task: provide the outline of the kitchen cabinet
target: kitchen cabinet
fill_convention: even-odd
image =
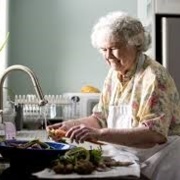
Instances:
[[[180,94],[180,87],[179,66],[180,66],[179,59],[180,53],[179,49],[180,45],[179,35],[180,23],[180,1],[178,0],[138,0],[138,16],[139,18],[147,28],[151,34],[152,38],[152,43],[151,47],[148,51],[149,55],[154,59],[163,65],[169,72],[175,81]]]
[[[175,16],[180,14],[180,1],[178,0],[137,0],[137,15],[140,20],[150,33],[152,38],[152,42],[151,47],[148,51],[147,53],[153,57],[153,58],[157,58],[157,54],[156,50],[157,44],[156,42],[157,38],[157,23],[159,23],[158,19],[157,21],[157,16],[170,16],[174,15]]]

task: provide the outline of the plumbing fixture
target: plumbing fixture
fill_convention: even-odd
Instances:
[[[3,118],[3,84],[5,80],[5,79],[10,72],[15,71],[22,71],[28,74],[31,79],[31,80],[33,84],[33,86],[36,92],[37,96],[39,100],[39,105],[42,106],[43,106],[48,103],[48,101],[44,99],[44,96],[38,80],[35,74],[32,70],[25,66],[21,65],[13,65],[6,68],[4,72],[0,78],[0,123],[2,124],[4,123]]]

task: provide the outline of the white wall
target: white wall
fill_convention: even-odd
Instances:
[[[137,2],[130,0],[47,0],[12,0],[10,3],[10,19],[9,23],[10,29],[9,52],[9,65],[16,64],[22,64],[27,66],[34,70],[39,79],[45,94],[59,94],[63,92],[79,92],[81,87],[87,84],[91,84],[101,89],[102,84],[108,68],[97,50],[92,48],[90,40],[91,28],[100,16],[104,15],[110,11],[121,10],[126,11],[135,16],[137,15]],[[33,92],[31,84],[29,80],[26,80],[27,76],[19,72],[15,72],[10,78],[10,84],[16,94],[23,94]]]
[[[8,44],[6,43],[6,39],[8,32],[8,1],[0,0],[0,74],[2,73],[7,66],[7,50]]]

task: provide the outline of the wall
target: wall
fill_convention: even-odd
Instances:
[[[79,92],[81,87],[88,84],[93,85],[100,89],[101,89],[104,77],[106,75],[108,68],[99,53],[91,45],[90,39],[91,29],[93,25],[99,17],[110,11],[121,10],[126,11],[135,16],[137,15],[137,2],[130,0],[48,0],[10,0],[9,15],[9,25],[10,31],[9,48],[8,65],[19,64],[27,66],[33,70],[38,77],[45,94],[59,94],[65,92]],[[18,94],[34,93],[31,83],[26,75],[21,72],[17,72],[9,77],[10,87]]]
[[[8,39],[8,1],[0,0],[0,28],[1,26],[0,31],[0,74],[2,73],[7,66],[7,55]]]

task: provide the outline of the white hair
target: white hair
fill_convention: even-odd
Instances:
[[[99,48],[101,44],[98,37],[100,37],[102,33],[104,33],[109,37],[113,37],[118,42],[122,42],[122,41],[127,45],[131,45],[136,46],[139,51],[146,51],[151,43],[151,38],[150,34],[146,31],[141,22],[137,19],[128,15],[127,13],[119,11],[115,12],[108,13],[106,16],[100,18],[96,24],[94,26],[92,30],[91,39],[92,44],[95,48]]]

